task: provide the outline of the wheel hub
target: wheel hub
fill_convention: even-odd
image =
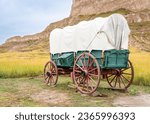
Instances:
[[[119,76],[122,74],[121,70],[119,69],[116,70],[116,75]]]
[[[51,77],[52,75],[51,71],[49,71],[46,73],[48,77]]]
[[[88,75],[88,71],[86,70],[87,69],[83,70],[83,75],[86,76]]]

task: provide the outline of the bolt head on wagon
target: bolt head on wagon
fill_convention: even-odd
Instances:
[[[100,79],[104,79],[107,81],[111,88],[115,89],[119,89],[126,90],[130,86],[133,81],[134,75],[134,70],[132,64],[129,59],[128,40],[129,35],[130,31],[128,24],[126,20],[122,15],[118,14],[114,14],[110,16],[105,18],[99,17],[89,21],[83,21],[75,25],[62,28],[57,28],[53,30],[50,34],[50,61],[47,62],[44,68],[44,80],[47,85],[56,85],[58,80],[58,75],[62,75],[69,74],[71,75],[72,81],[75,85],[78,91],[84,94],[91,94],[96,91],[100,84]]]

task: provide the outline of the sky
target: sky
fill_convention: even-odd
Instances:
[[[22,36],[26,35],[33,34],[43,31],[50,23],[60,20],[69,16],[71,8],[72,2],[72,0],[0,0],[0,44],[4,43],[6,40],[7,39],[13,36]]]

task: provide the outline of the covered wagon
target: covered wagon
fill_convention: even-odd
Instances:
[[[47,62],[44,69],[44,79],[47,85],[56,85],[58,78],[58,74],[70,74],[74,84],[78,90],[82,93],[87,94],[91,94],[96,91],[100,83],[100,79],[106,79],[109,85],[113,88],[117,88],[126,90],[131,84],[134,76],[134,72],[132,64],[129,60],[128,39],[130,32],[127,21],[122,15],[118,14],[114,14],[110,16],[105,18],[99,17],[89,21],[83,21],[73,26],[69,26],[62,28],[57,28],[53,30],[50,34],[50,61]]]

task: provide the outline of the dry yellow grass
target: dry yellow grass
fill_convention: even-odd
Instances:
[[[45,64],[49,59],[49,54],[47,53],[35,53],[31,52],[25,53],[13,52],[15,53],[6,53],[0,54],[0,77],[3,78],[12,77],[10,78],[18,77],[22,77],[33,76],[43,74],[43,69]],[[139,51],[138,50],[134,48],[130,48],[130,59],[133,64],[135,72],[134,84],[141,85],[150,85],[150,54],[149,52],[145,52]]]
[[[140,51],[134,48],[131,48],[130,51],[131,51],[130,56],[130,60],[132,61],[134,68],[135,75],[134,82],[134,83],[140,85],[138,84],[143,85],[150,85],[150,52],[146,52]]]
[[[21,77],[32,76],[39,75],[43,73],[43,69],[46,62],[47,61],[49,60],[49,55],[45,53],[37,53],[39,54],[35,53],[3,53],[5,54],[0,54],[0,77],[6,78],[9,77],[13,78],[14,77]]]

